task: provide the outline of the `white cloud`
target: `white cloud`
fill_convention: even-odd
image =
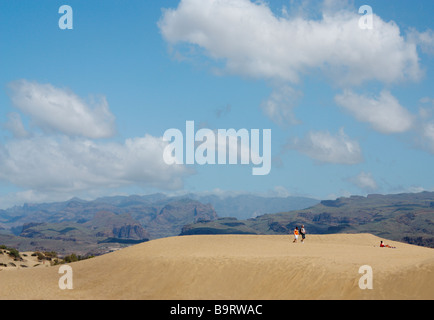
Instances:
[[[328,131],[322,132],[309,132],[303,139],[296,138],[290,143],[286,147],[297,150],[315,160],[322,163],[328,163],[352,165],[362,162],[363,160],[361,149],[358,142],[349,138],[345,133],[342,128],[337,135],[331,135]]]
[[[321,19],[309,19],[299,15],[292,16],[287,9],[285,16],[276,16],[264,1],[252,2],[248,0],[182,0],[177,8],[165,10],[159,22],[159,26],[165,40],[172,45],[183,43],[201,47],[207,56],[215,60],[225,62],[225,72],[251,77],[297,83],[302,75],[317,69],[322,70],[327,75],[331,75],[336,82],[344,86],[360,84],[367,81],[376,80],[387,83],[410,79],[414,80],[419,79],[422,73],[419,67],[416,44],[407,41],[401,36],[399,27],[394,22],[386,22],[375,15],[375,28],[371,30],[361,30],[358,23],[361,16],[356,9],[329,10],[337,4],[342,5],[342,1],[326,1]]]
[[[382,133],[390,134],[391,133],[400,133],[408,131],[413,128],[414,120],[414,116],[409,113],[389,91],[382,91],[379,97],[369,97],[356,94],[349,90],[345,90],[344,93],[335,97],[336,103],[352,114],[357,120],[368,123],[376,130]]]
[[[377,190],[378,188],[377,182],[376,182],[371,173],[361,172],[359,175],[352,179],[351,180],[356,186],[366,191],[371,192]]]
[[[78,194],[102,194],[118,188],[138,187],[144,189],[176,190],[183,187],[183,179],[192,174],[193,170],[181,165],[167,165],[163,159],[163,152],[168,143],[161,138],[149,135],[127,139],[122,142],[117,142],[97,139],[113,135],[115,118],[111,113],[105,100],[91,108],[74,93],[68,90],[56,88],[50,84],[31,83],[24,80],[11,83],[11,99],[15,107],[30,116],[30,120],[43,131],[36,130],[30,131],[26,130],[19,113],[10,113],[8,122],[2,126],[14,135],[0,146],[0,181],[12,184],[22,190],[0,198],[4,201],[34,199],[66,199]]]
[[[88,139],[63,137],[57,138],[50,136],[38,136],[10,141],[0,148],[0,179],[11,183],[17,186],[37,191],[70,193],[95,188],[113,188],[135,184],[145,187],[154,187],[166,189],[174,189],[182,187],[183,179],[189,172],[184,166],[169,166],[164,163],[162,155],[167,143],[160,138],[147,135],[143,137],[128,139],[123,143],[98,143]]]
[[[25,80],[19,80],[9,84],[10,92],[10,97],[14,106],[22,112],[30,116],[33,122],[43,130],[47,132],[58,132],[72,136],[80,136],[88,138],[105,138],[113,136],[115,132],[115,119],[109,110],[105,97],[101,97],[100,101],[91,106],[70,90],[57,88],[50,84],[42,84]]]
[[[360,14],[350,0],[325,0],[320,3],[316,2],[314,12],[306,5],[310,1],[302,1],[298,5],[293,0],[290,7],[283,6],[280,15],[274,14],[265,1],[235,0],[181,0],[177,8],[165,10],[158,24],[163,37],[167,41],[174,56],[184,55],[188,57],[193,57],[192,61],[200,60],[205,56],[216,63],[210,69],[217,74],[231,74],[268,80],[274,89],[271,95],[261,105],[266,116],[279,125],[292,125],[298,123],[293,113],[294,108],[302,93],[294,88],[304,76],[319,72],[321,77],[329,78],[337,85],[343,88],[361,85],[367,82],[376,81],[387,84],[391,84],[403,81],[416,81],[422,78],[423,72],[420,67],[416,41],[404,38],[401,34],[400,28],[392,21],[387,23],[374,13],[374,28],[370,30],[362,30],[359,26]]]
[[[351,0],[325,0],[321,1],[293,0],[290,6],[285,6],[276,14],[265,1],[241,0],[181,0],[178,6],[164,11],[158,24],[162,35],[169,45],[174,56],[181,54],[193,59],[205,57],[216,63],[210,67],[215,73],[236,75],[268,80],[274,91],[262,104],[263,113],[279,125],[294,124],[298,123],[292,111],[303,93],[296,89],[305,75],[317,74],[322,77],[331,79],[335,86],[345,91],[335,97],[335,102],[359,121],[367,123],[375,130],[384,134],[418,132],[425,148],[433,150],[431,123],[426,121],[421,124],[417,116],[410,113],[388,90],[384,90],[377,96],[360,95],[353,92],[353,88],[372,81],[389,86],[404,81],[418,81],[423,78],[424,73],[419,64],[418,48],[427,55],[434,53],[434,31],[430,29],[420,32],[413,28],[402,31],[395,22],[384,20],[373,11],[373,29],[364,30],[358,26],[362,16]],[[360,146],[342,135],[333,136],[328,133],[312,132],[306,137],[293,147],[319,161],[335,163],[339,162],[333,155],[339,151],[345,155],[340,162],[355,163],[360,161]],[[428,112],[421,109],[421,115]],[[308,150],[318,150],[317,154]],[[301,141],[308,143],[303,147]],[[348,145],[354,150],[346,149]]]

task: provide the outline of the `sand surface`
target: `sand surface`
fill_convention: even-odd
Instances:
[[[0,299],[153,299],[166,300],[170,299],[191,300],[248,300],[339,299],[434,299],[434,250],[385,240],[397,249],[379,248],[380,240],[384,240],[368,234],[342,235],[309,235],[305,243],[293,243],[290,236],[213,235],[165,238],[137,245],[98,257],[70,264],[72,270],[73,290],[63,290],[59,289],[59,266],[44,268],[25,268],[13,271],[0,271]],[[359,279],[364,275],[359,273],[359,268],[365,265],[372,267],[373,289],[360,290]]]
[[[50,263],[47,261],[39,261],[36,256],[32,256],[33,252],[19,252],[23,260],[15,260],[8,255],[8,250],[0,249],[0,271],[15,271],[16,269],[31,268],[36,268],[49,267]]]

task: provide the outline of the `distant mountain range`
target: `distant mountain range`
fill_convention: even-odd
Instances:
[[[253,218],[266,213],[276,213],[291,210],[298,210],[313,206],[319,203],[320,201],[316,199],[305,197],[296,196],[280,197],[268,197],[251,194],[246,194],[227,196],[223,197],[215,195],[204,195],[188,194],[186,197],[205,203],[211,204],[215,209],[219,217],[234,217],[238,219],[246,219]]]
[[[217,214],[211,205],[207,205],[191,199],[171,198],[161,194],[145,196],[121,196],[101,198],[91,201],[86,201],[76,198],[63,202],[39,204],[28,204],[0,211],[0,243],[17,248],[21,251],[26,250],[55,251],[61,254],[78,253],[82,255],[89,254],[101,254],[120,247],[157,238],[178,235],[185,224],[192,223],[202,220],[212,220],[217,218]]]
[[[300,209],[318,203],[318,200],[300,197],[272,198],[250,195],[242,195],[230,197],[204,196],[189,194],[183,196],[171,197],[161,194],[142,196],[118,196],[101,198],[91,201],[87,201],[76,198],[63,202],[36,204],[27,204],[0,211],[0,243],[22,250],[55,251],[61,254],[77,253],[83,255],[90,254],[95,255],[107,252],[122,247],[152,239],[179,235],[185,225],[201,222],[216,220],[218,217],[233,216],[241,219],[263,214],[283,211]]]
[[[425,246],[434,247],[434,192],[424,192],[416,194],[410,193],[405,194],[356,196],[345,197],[334,200],[326,200],[306,209],[263,215],[251,219],[241,220],[230,218],[223,218],[208,222],[203,222],[187,225],[182,230],[182,235],[199,234],[289,234],[297,226],[304,224],[308,233],[317,234],[346,233],[370,233],[383,238]]]
[[[322,201],[300,197],[290,197],[284,198],[259,196],[250,194],[221,197],[214,195],[187,194],[182,196],[167,196],[163,194],[106,197],[91,201],[87,201],[76,198],[63,202],[36,204],[27,204],[0,211],[0,243],[24,251],[55,251],[60,255],[75,253],[83,256],[101,254],[127,246],[157,238],[196,234],[288,234],[297,226],[304,224],[308,232],[312,234],[345,233],[370,233],[388,239],[426,246],[434,247],[434,192],[423,192],[415,194],[409,194],[354,196]]]

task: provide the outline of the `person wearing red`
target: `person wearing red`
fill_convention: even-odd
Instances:
[[[293,241],[294,243],[297,242],[299,233],[298,227],[297,226],[294,230],[294,239]]]

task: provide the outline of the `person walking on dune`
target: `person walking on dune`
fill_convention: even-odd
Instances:
[[[299,233],[298,227],[295,227],[294,232],[294,238],[293,243],[297,242]]]
[[[300,231],[300,233],[302,237],[301,242],[304,243],[306,232],[304,225],[302,225]]]

